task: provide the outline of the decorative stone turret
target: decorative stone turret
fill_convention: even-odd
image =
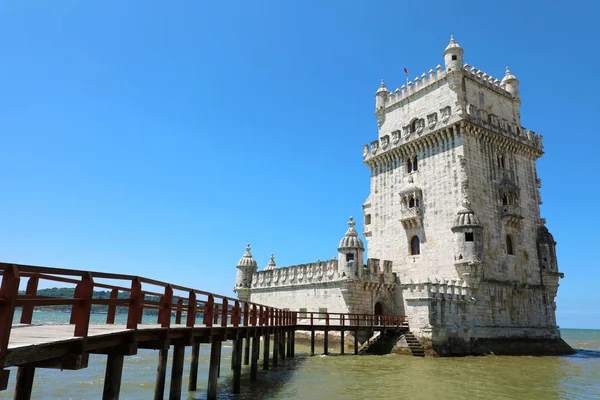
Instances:
[[[244,301],[248,301],[253,274],[257,273],[257,263],[250,252],[251,248],[249,242],[246,247],[246,251],[242,258],[238,261],[237,270],[236,283],[234,289],[240,299]]]
[[[341,275],[352,278],[359,278],[362,272],[364,263],[364,246],[362,241],[358,236],[357,232],[354,227],[355,223],[352,216],[351,216],[348,223],[349,227],[344,237],[340,241],[338,248],[338,266]]]
[[[542,223],[538,229],[537,245],[538,255],[538,259],[540,267],[540,278],[545,290],[545,302],[547,309],[547,315],[555,324],[555,312],[556,306],[555,299],[559,285],[559,279],[563,278],[564,274],[559,272],[558,268],[555,248],[556,244],[552,235],[546,226]]]
[[[264,269],[265,271],[268,270],[273,270],[277,268],[274,257],[274,254],[271,254],[269,263],[268,264]]]
[[[444,51],[444,57],[446,70],[451,71],[457,71],[462,69],[463,65],[463,49],[454,41],[454,37],[451,36],[449,44]]]
[[[385,107],[385,104],[387,101],[390,93],[388,89],[386,88],[384,80],[382,78],[380,88],[377,90],[376,95],[376,111],[381,109]]]
[[[519,80],[513,75],[511,73],[508,67],[506,67],[506,73],[504,78],[502,79],[501,84],[505,89],[507,91],[512,95],[514,99],[520,99],[518,86]]]
[[[463,206],[457,213],[452,230],[454,233],[454,264],[459,277],[466,282],[466,284],[474,289],[478,287],[480,282],[483,277],[483,227],[479,219],[470,207],[470,203],[468,199],[464,199]]]

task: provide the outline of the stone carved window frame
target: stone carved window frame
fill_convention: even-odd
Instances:
[[[516,255],[515,248],[515,242],[513,237],[514,236],[509,233],[508,232],[505,236],[505,250],[507,255],[511,255],[512,256]]]
[[[409,246],[409,255],[412,256],[417,256],[421,254],[421,241],[420,237],[416,234],[410,237]]]

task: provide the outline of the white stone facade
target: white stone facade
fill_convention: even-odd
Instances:
[[[377,303],[381,314],[401,314],[398,305],[394,304],[395,297],[394,292],[397,286],[397,277],[392,271],[392,262],[371,259],[364,265],[364,247],[354,227],[355,224],[351,216],[348,230],[338,245],[338,255],[336,259],[282,268],[277,268],[273,256],[263,271],[257,271],[255,260],[251,259],[249,244],[246,253],[239,262],[235,290],[240,298],[261,304],[307,313],[337,313],[372,314],[376,309]]]
[[[536,172],[536,160],[542,156],[542,137],[520,126],[520,99],[517,79],[507,70],[502,82],[463,62],[463,49],[452,39],[444,53],[445,68],[438,66],[391,93],[383,82],[376,94],[377,140],[363,147],[363,161],[371,169],[371,191],[364,204],[364,232],[370,257],[367,268],[362,268],[362,241],[349,230],[354,248],[345,248],[340,241],[339,259],[300,266],[262,271],[247,277],[247,261],[241,260],[239,268],[245,271],[237,280],[252,279],[248,291],[253,301],[296,310],[326,308],[332,312],[373,312],[375,302],[380,301],[386,313],[407,315],[411,331],[440,355],[469,353],[474,340],[515,339],[556,339],[560,337],[555,318],[555,299],[559,278],[554,241],[540,217],[540,182]],[[383,286],[370,286],[369,282],[379,281]]]

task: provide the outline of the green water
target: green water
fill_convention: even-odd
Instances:
[[[578,351],[576,355],[560,357],[515,357],[495,356],[452,358],[419,358],[395,355],[381,356],[308,356],[309,347],[296,345],[297,358],[285,360],[265,373],[260,362],[258,382],[250,382],[248,366],[244,369],[242,379],[242,394],[231,394],[230,343],[224,343],[221,377],[219,381],[219,398],[230,399],[474,399],[600,399],[600,330],[576,330],[564,329],[562,337]],[[32,399],[99,399],[102,393],[106,356],[91,355],[88,369],[76,371],[36,370]],[[140,350],[136,356],[127,357],[124,365],[121,399],[141,400],[153,398],[154,383],[158,351]],[[201,348],[198,392],[184,392],[183,399],[206,399],[209,347],[203,344]],[[60,322],[68,318],[68,314],[36,312],[34,323]],[[11,399],[17,370],[12,369],[8,392],[0,392],[0,398]],[[191,354],[188,348],[184,373],[184,388],[186,388]],[[92,320],[101,321],[106,317],[98,314]],[[167,392],[168,392],[170,369],[167,373]],[[340,351],[333,347],[332,352]]]

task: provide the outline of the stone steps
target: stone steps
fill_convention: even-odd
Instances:
[[[409,331],[407,331],[404,335],[406,341],[413,355],[413,356],[420,357],[424,357],[425,355],[425,351],[423,347],[416,337]]]

